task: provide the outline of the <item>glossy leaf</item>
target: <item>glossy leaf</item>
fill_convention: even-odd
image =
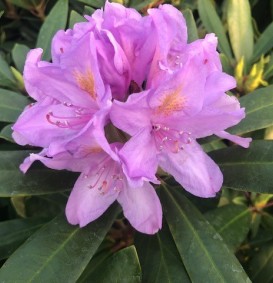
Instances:
[[[232,58],[232,54],[229,43],[227,39],[225,31],[222,23],[211,1],[209,0],[198,0],[198,11],[203,24],[208,32],[212,32],[216,34],[218,38],[220,51],[224,53],[228,58]]]
[[[141,270],[138,257],[136,250],[134,246],[130,246],[119,251],[105,258],[105,252],[102,257],[98,257],[90,262],[89,266],[92,268],[92,272],[83,278],[76,282],[78,283],[90,282],[111,283],[120,282],[124,282],[136,283],[141,282]]]
[[[72,188],[76,180],[77,174],[71,172],[65,171],[58,171],[49,169],[39,164],[32,166],[30,170],[25,174],[24,174],[19,170],[19,166],[28,155],[31,151],[0,151],[0,197],[20,196],[35,195],[45,194],[69,190]]]
[[[13,48],[12,51],[12,57],[17,69],[22,73],[23,73],[23,70],[27,54],[29,52],[30,48],[25,45],[16,43]]]
[[[0,53],[0,86],[11,88],[15,88],[16,86],[16,81],[12,73],[8,64],[4,59]]]
[[[8,283],[19,282],[40,282],[73,283],[77,280],[102,241],[111,225],[117,213],[117,206],[112,206],[102,217],[83,228],[81,228],[68,224],[64,215],[59,216],[43,227],[32,236],[7,260],[0,271],[0,281]]]
[[[232,47],[237,61],[239,61],[243,55],[247,63],[251,59],[253,52],[254,38],[252,24],[251,16],[251,12],[249,0],[228,0],[227,11],[227,19],[229,35]]]
[[[4,259],[9,257],[23,242],[37,230],[43,226],[46,220],[47,219],[35,218],[31,218],[27,219],[18,219],[0,222],[0,259]]]
[[[167,282],[171,283],[176,282],[191,282],[186,271],[175,244],[173,240],[166,222],[163,222],[163,226],[162,230],[155,235],[151,236],[138,233],[135,239],[135,243],[139,257],[142,269],[143,282],[152,282],[156,283]]]
[[[50,60],[51,56],[51,41],[53,36],[57,31],[61,29],[65,29],[67,21],[68,13],[68,0],[58,0],[50,12],[42,26],[38,35],[37,43],[36,46],[44,49],[43,58],[45,60]]]
[[[273,31],[273,21],[265,30],[260,36],[257,41],[254,47],[253,61],[257,60],[259,59],[261,55],[265,54],[272,49],[273,45],[273,35],[272,37]]]
[[[192,282],[204,282],[204,280],[211,283],[228,282],[250,282],[250,281],[236,258],[224,243],[222,238],[196,208],[191,204],[189,200],[182,195],[177,193],[174,189],[168,188],[163,188],[161,201],[163,202],[164,211],[168,224],[176,245],[187,271]]]
[[[210,211],[205,214],[205,217],[215,229],[219,233],[230,248],[235,250],[245,239],[249,231],[250,227],[251,218],[251,214],[250,210],[246,207],[241,205],[227,205]]]
[[[253,283],[271,283],[273,280],[272,265],[273,267],[273,243],[272,241],[269,243],[267,243],[261,247],[260,247],[250,263],[249,270],[250,278],[252,279]]]
[[[191,10],[189,9],[187,9],[183,11],[183,15],[186,21],[187,26],[188,38],[188,43],[189,43],[195,40],[199,39],[198,34],[198,33],[195,21]]]
[[[28,98],[18,93],[4,89],[0,89],[0,121],[7,122],[15,122],[21,113],[25,106],[29,104],[30,102]]]
[[[266,128],[273,125],[273,85],[270,86],[263,88],[258,89],[247,95],[243,96],[240,100],[241,107],[244,107],[246,110],[246,118],[242,120],[239,124],[227,131],[233,134],[244,134],[252,131],[261,129]]]
[[[259,193],[273,193],[273,158],[272,160],[273,152],[273,141],[252,141],[250,148],[246,149],[236,146],[218,150],[210,153],[210,155],[215,162],[219,165],[224,177],[224,186],[228,187],[232,189],[251,191]]]

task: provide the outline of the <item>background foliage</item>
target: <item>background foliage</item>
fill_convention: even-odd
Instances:
[[[92,14],[95,9],[104,6],[104,0],[1,0],[0,6],[0,229],[0,282],[197,282],[247,282],[268,283],[273,282],[273,107],[273,0],[225,0],[221,1],[201,0],[146,1],[132,0],[122,0],[116,1],[146,14],[148,7],[155,7],[162,3],[171,3],[182,11],[187,21],[190,41],[203,37],[207,32],[215,32],[219,39],[219,50],[225,72],[236,76],[238,88],[233,92],[246,109],[247,117],[238,125],[230,129],[230,133],[253,137],[254,141],[248,151],[213,137],[200,140],[204,148],[219,165],[224,175],[224,186],[222,191],[215,199],[201,199],[187,194],[171,177],[166,177],[164,185],[157,188],[164,210],[164,227],[158,234],[151,236],[136,233],[124,219],[116,203],[101,218],[82,229],[68,224],[63,213],[67,198],[77,176],[69,172],[53,171],[37,163],[25,176],[17,169],[23,158],[36,149],[19,147],[12,140],[11,127],[24,107],[31,102],[24,89],[22,75],[25,58],[30,48],[39,47],[44,48],[44,59],[50,60],[50,46],[51,38],[57,30],[72,27],[76,22],[85,20],[82,15]]]

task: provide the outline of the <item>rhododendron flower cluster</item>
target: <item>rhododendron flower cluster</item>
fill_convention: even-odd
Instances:
[[[204,38],[188,44],[186,23],[180,11],[169,5],[164,5],[148,10],[148,15],[143,17],[136,11],[117,4],[106,2],[104,9],[98,10],[91,16],[86,16],[87,22],[77,23],[72,30],[58,31],[52,41],[52,62],[41,61],[42,50],[38,48],[29,51],[24,70],[24,79],[27,92],[36,101],[25,109],[13,127],[13,137],[18,144],[42,147],[41,153],[29,155],[20,167],[25,173],[36,159],[51,169],[64,169],[81,173],[70,195],[66,209],[67,220],[72,224],[78,224],[82,227],[99,217],[116,199],[122,207],[124,214],[134,228],[142,232],[150,234],[156,233],[162,226],[162,207],[152,184],[161,184],[157,173],[159,168],[170,174],[189,192],[199,197],[213,197],[221,189],[223,178],[220,169],[195,140],[214,134],[248,148],[250,140],[231,135],[224,130],[242,121],[245,115],[236,98],[225,93],[236,86],[234,78],[222,72],[217,46],[217,39],[213,33]]]

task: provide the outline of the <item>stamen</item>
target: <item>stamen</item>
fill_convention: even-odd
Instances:
[[[160,124],[155,124],[153,125],[152,126],[152,133],[158,150],[161,151],[166,150],[164,151],[169,151],[174,153],[178,153],[179,151],[183,150],[185,145],[190,144],[192,141],[191,133],[189,132],[185,132],[181,130],[179,131]]]

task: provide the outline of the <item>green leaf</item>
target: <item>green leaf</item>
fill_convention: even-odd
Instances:
[[[210,153],[211,158],[219,165],[224,177],[224,186],[229,188],[238,190],[251,191],[259,193],[273,193],[273,186],[272,188],[273,180],[273,158],[272,160],[273,152],[273,141],[253,141],[248,149],[236,146],[218,150]]]
[[[239,61],[243,55],[247,63],[249,62],[252,56],[253,52],[254,38],[252,25],[251,14],[251,10],[249,0],[228,0],[227,11],[227,19],[229,35],[232,47],[237,61]]]
[[[46,222],[46,219],[36,218],[31,218],[27,219],[18,219],[0,222],[0,259],[4,259],[9,257],[20,245]]]
[[[0,86],[2,86],[10,88],[16,88],[16,84],[17,84],[15,79],[12,73],[8,64],[4,59],[0,53]]]
[[[65,29],[67,21],[68,15],[68,0],[58,0],[50,12],[42,26],[38,35],[37,43],[36,46],[39,47],[43,48],[44,52],[43,55],[43,59],[46,60],[50,60],[51,58],[51,41],[53,36],[57,31],[61,29]]]
[[[191,282],[188,276],[182,261],[173,240],[169,230],[166,222],[163,222],[163,228],[158,233],[153,236],[136,233],[135,243],[139,257],[142,268],[142,272],[143,276],[142,281],[145,282],[151,282],[155,283],[168,282],[170,283],[175,282]]]
[[[243,96],[240,100],[241,107],[244,107],[246,110],[246,118],[242,120],[239,124],[231,128],[229,132],[233,134],[244,134],[253,131],[269,127],[269,126],[273,125],[273,84],[265,88],[258,89],[247,95]]]
[[[14,143],[14,141],[12,137],[12,131],[11,126],[13,125],[8,125],[4,127],[0,132],[0,139],[3,139],[10,142]]]
[[[73,28],[74,24],[78,23],[79,22],[85,22],[86,20],[83,16],[76,12],[77,11],[72,10],[70,14],[69,23],[69,28]]]
[[[76,227],[69,224],[64,215],[59,216],[43,227],[32,236],[7,260],[0,271],[0,281],[8,283],[21,282],[40,282],[73,283],[77,280],[102,241],[113,222],[118,210],[116,206],[112,206],[102,217],[83,228]]]
[[[229,43],[227,39],[225,31],[222,23],[215,9],[210,0],[198,0],[198,11],[203,24],[208,32],[212,32],[216,34],[218,38],[219,42],[219,48],[221,52],[222,52],[230,59],[232,58],[232,54]]]
[[[144,8],[150,4],[151,4],[152,1],[150,0],[130,0],[129,7],[136,9],[136,10],[140,10]]]
[[[0,151],[0,197],[23,196],[32,195],[36,195],[45,194],[64,191],[71,189],[74,185],[76,178],[77,174],[71,172],[65,171],[58,171],[49,169],[39,164],[33,165],[25,175],[19,170],[19,166],[28,155],[31,151],[22,151]]]
[[[183,15],[186,21],[187,26],[188,38],[188,43],[190,43],[198,39],[199,39],[198,34],[198,33],[195,21],[191,10],[189,9],[187,9],[183,11]]]
[[[265,30],[258,39],[255,45],[254,46],[254,50],[253,59],[251,60],[255,61],[259,59],[261,55],[265,54],[272,49],[273,45],[273,36],[272,38],[273,30],[273,21]]]
[[[104,7],[106,0],[78,0],[78,1],[90,6],[95,8],[99,8]]]
[[[130,246],[119,251],[105,258],[105,254],[104,256],[92,259],[89,265],[92,271],[91,273],[80,279],[77,283],[81,283],[86,282],[86,283],[93,282],[108,283],[125,282],[136,283],[141,282],[141,270],[138,257],[136,250],[134,246]]]
[[[250,263],[249,268],[249,273],[251,280],[252,278],[253,283],[271,283],[273,280],[272,265],[273,267],[273,242],[271,242],[264,245],[263,245],[255,255]]]
[[[25,106],[29,104],[30,100],[26,97],[18,93],[0,88],[0,121],[5,122],[15,122],[23,110]]]
[[[16,67],[22,74],[23,72],[24,66],[27,54],[29,52],[30,48],[25,45],[16,43],[13,48],[12,51],[12,57]]]
[[[239,247],[239,246],[245,239],[248,233],[250,228],[251,218],[251,214],[250,210],[246,207],[242,205],[227,205],[210,211],[205,214],[205,217],[215,229],[219,233],[230,248],[234,250]]]
[[[168,224],[176,245],[187,271],[192,282],[205,282],[216,283],[223,282],[250,282],[250,281],[236,258],[224,243],[222,238],[202,215],[190,202],[187,198],[173,189],[169,188],[163,188],[161,201],[162,201],[164,211]]]

